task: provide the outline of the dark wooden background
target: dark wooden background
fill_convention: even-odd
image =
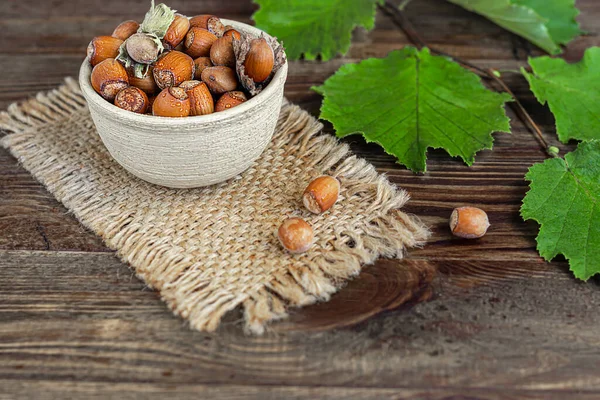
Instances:
[[[313,399],[548,399],[600,399],[600,298],[598,278],[584,284],[573,279],[563,258],[548,264],[535,253],[536,223],[521,221],[518,210],[528,186],[523,178],[529,166],[546,158],[535,139],[511,111],[513,134],[497,134],[495,150],[481,152],[471,169],[440,151],[430,151],[428,174],[419,177],[399,166],[381,150],[351,137],[353,149],[413,195],[407,210],[421,216],[433,228],[433,239],[424,249],[412,251],[405,261],[382,260],[371,266],[328,303],[293,311],[290,320],[277,324],[263,338],[242,335],[240,312],[232,313],[216,334],[195,333],[168,311],[155,292],[147,289],[94,235],[86,230],[4,150],[0,150],[0,399],[27,398],[140,398]],[[142,19],[149,1],[101,0],[1,0],[0,5],[0,108],[60,84],[65,76],[75,76],[91,37],[109,33],[122,19]],[[428,44],[484,67],[518,69],[529,55],[540,55],[541,51],[484,19],[440,0],[413,0],[406,13]],[[376,31],[357,33],[349,56],[326,63],[292,62],[285,95],[317,116],[321,98],[308,88],[321,83],[343,63],[386,54],[409,43],[388,17],[378,12]],[[474,242],[457,239],[448,234],[447,219],[454,206],[475,205],[488,211],[492,225],[487,236]],[[170,5],[185,14],[210,13],[247,22],[255,7],[250,0],[171,1]],[[597,0],[578,0],[583,28],[591,33],[573,42],[566,51],[566,58],[576,62],[588,46],[600,44],[597,34],[600,6]],[[557,145],[550,112],[536,104],[523,78],[506,73],[508,83],[542,127],[548,140]]]

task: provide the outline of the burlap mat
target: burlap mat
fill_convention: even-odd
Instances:
[[[288,103],[284,104],[271,145],[249,170],[228,182],[207,188],[193,189],[169,189],[149,184],[130,175],[113,160],[99,139],[78,86],[74,80],[68,78],[64,86],[18,105],[14,104],[0,114],[0,128],[8,132],[0,141],[33,175],[87,227],[103,238],[106,244],[135,269],[137,276],[156,289],[173,312],[187,320],[194,329],[210,331],[216,329],[223,315],[239,305],[243,306],[247,330],[261,334],[267,322],[284,317],[288,306],[302,306],[329,299],[347,279],[358,274],[362,264],[373,263],[379,256],[400,257],[407,247],[421,245],[428,232],[415,218],[398,211],[408,199],[407,193],[393,186],[368,163],[350,154],[347,144],[339,144],[331,134],[320,135],[322,125],[306,112]],[[332,174],[342,181],[340,201],[328,212],[319,216],[311,214],[302,207],[301,195],[308,181],[324,173]],[[316,243],[310,252],[295,257],[282,250],[274,233],[282,220],[291,216],[303,216],[315,229]]]

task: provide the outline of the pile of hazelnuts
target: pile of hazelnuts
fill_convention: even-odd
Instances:
[[[233,41],[245,36],[231,26],[225,26],[219,18],[213,15],[199,15],[189,19],[181,14],[175,14],[162,39],[157,42],[157,38],[141,31],[139,23],[130,19],[118,25],[111,36],[98,36],[91,41],[87,50],[88,59],[92,66],[91,83],[96,92],[108,101],[123,109],[136,113],[167,117],[179,117],[205,115],[229,109],[243,103],[252,96],[240,83],[236,66],[237,62]],[[250,79],[252,84],[267,84],[274,71],[275,56],[272,46],[264,37],[252,38],[243,61],[239,62],[244,67],[245,79]],[[136,65],[145,67],[143,76],[135,72],[133,66],[123,62],[119,55],[125,52]]]
[[[336,202],[338,198],[340,190],[340,182],[333,176],[323,175],[310,182],[303,193],[302,201],[306,209],[312,213],[317,214],[322,214],[331,208]],[[314,232],[310,224],[301,218],[295,217],[284,220],[277,231],[277,235],[282,246],[291,253],[302,253],[308,251],[312,245],[314,240]]]

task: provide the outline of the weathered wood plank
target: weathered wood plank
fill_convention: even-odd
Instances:
[[[484,268],[481,264],[449,261],[437,266],[422,260],[420,268],[436,275],[429,288],[432,300],[392,311],[354,326],[323,332],[310,331],[320,323],[346,319],[351,309],[362,309],[358,304],[397,290],[392,285],[406,289],[406,284],[385,283],[366,269],[367,279],[353,287],[354,281],[342,295],[346,300],[329,309],[329,316],[317,305],[297,313],[289,322],[263,337],[245,337],[241,332],[238,315],[232,315],[216,334],[193,332],[167,311],[155,292],[145,289],[113,255],[104,253],[80,253],[4,251],[0,256],[0,379],[15,381],[20,380],[141,383],[151,381],[157,384],[281,385],[362,388],[362,387],[476,389],[509,387],[520,390],[596,390],[600,381],[595,366],[600,355],[600,339],[596,333],[600,318],[594,311],[600,306],[599,286],[591,284],[574,285],[569,276],[543,264],[519,265],[511,277],[512,263],[494,277],[491,270],[486,275],[493,284],[480,286],[475,290],[457,289],[451,279],[466,279],[472,268]],[[365,282],[377,283],[379,290],[365,290]]]
[[[10,394],[17,394],[22,399],[39,399],[40,393],[45,393],[48,397],[59,398],[83,398],[91,400],[101,399],[130,400],[141,398],[148,400],[161,400],[167,397],[174,399],[192,398],[217,398],[223,400],[297,400],[306,399],[333,400],[340,399],[385,400],[439,400],[458,399],[481,400],[510,400],[514,399],[537,400],[563,400],[567,398],[576,398],[582,400],[598,399],[598,392],[589,392],[569,390],[554,391],[544,390],[507,390],[503,388],[464,389],[458,388],[370,388],[285,386],[271,385],[260,386],[234,385],[164,384],[143,383],[139,384],[93,382],[95,383],[83,383],[67,381],[42,382],[36,381],[0,381],[5,394],[0,393],[0,399],[11,399]],[[164,371],[168,375],[170,371]]]

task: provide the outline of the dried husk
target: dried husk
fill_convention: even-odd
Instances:
[[[240,82],[245,89],[253,96],[254,96],[261,92],[270,82],[275,74],[287,60],[283,46],[278,42],[276,38],[272,38],[261,34],[260,38],[264,38],[273,50],[274,56],[274,66],[270,75],[265,81],[258,83],[254,82],[251,78],[247,76],[245,71],[244,62],[250,49],[251,42],[256,38],[243,32],[239,40],[233,38],[233,46],[236,59],[236,71]]]

